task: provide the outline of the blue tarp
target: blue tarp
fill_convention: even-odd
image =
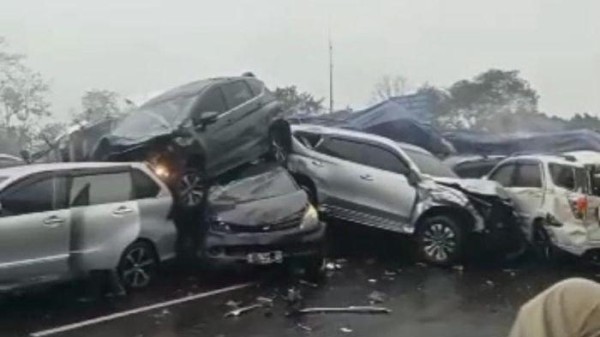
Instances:
[[[464,131],[456,131],[444,133],[444,137],[453,144],[458,153],[468,154],[491,155],[510,155],[518,153],[558,153],[583,150],[600,151],[600,134],[589,130],[576,130],[574,131],[551,132],[537,133],[501,134],[497,135],[482,132]]]

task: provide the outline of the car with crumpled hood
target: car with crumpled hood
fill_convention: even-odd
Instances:
[[[578,256],[584,256],[590,254],[597,255],[600,245],[600,226],[598,214],[599,199],[593,195],[590,180],[590,173],[585,162],[579,161],[576,156],[557,154],[540,154],[536,155],[524,155],[511,157],[501,162],[486,178],[502,184],[514,200],[523,222],[526,235],[538,252],[545,258],[552,258],[560,252],[565,252]]]
[[[290,131],[283,119],[282,106],[261,81],[253,76],[213,78],[197,81],[170,90],[150,100],[124,117],[109,134],[101,139],[91,155],[94,160],[105,161],[145,161],[151,164],[155,171],[172,189],[179,206],[186,209],[195,208],[202,203],[204,187],[213,179],[231,170],[265,156],[281,161],[283,144],[277,141]]]
[[[511,200],[498,183],[488,181],[460,179],[435,156],[423,149],[409,144],[395,142],[387,138],[355,131],[311,125],[293,125],[292,130],[292,145],[287,164],[290,171],[308,193],[324,215],[358,224],[409,235],[416,239],[419,253],[429,263],[447,265],[460,260],[468,248],[480,239],[489,243],[484,246],[515,251],[522,249],[517,239],[520,234]]]
[[[204,261],[214,264],[248,264],[253,265],[286,264],[303,268],[311,276],[318,276],[323,267],[324,255],[325,224],[320,221],[315,207],[311,204],[305,191],[301,189],[287,171],[279,166],[267,165],[256,165],[237,173],[235,179],[223,185],[217,185],[211,189],[208,200],[206,230],[200,254]]]

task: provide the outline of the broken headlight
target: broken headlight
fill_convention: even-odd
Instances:
[[[311,205],[309,205],[306,210],[304,215],[303,218],[301,225],[302,228],[309,228],[318,226],[319,222],[318,213],[315,207]]]

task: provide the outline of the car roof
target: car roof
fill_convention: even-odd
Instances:
[[[97,169],[119,167],[127,166],[136,167],[143,167],[144,163],[116,162],[118,163],[104,162],[69,162],[67,163],[51,163],[33,164],[4,168],[0,168],[0,177],[7,177],[7,178],[20,176],[24,176],[35,173],[52,171],[65,170],[90,169]]]
[[[291,124],[292,131],[300,131],[317,133],[323,135],[338,135],[378,142],[393,146],[398,146],[403,150],[408,150],[425,154],[433,154],[422,148],[409,143],[397,142],[385,137],[380,136],[363,132],[340,128],[309,124]]]
[[[567,165],[572,166],[583,167],[583,164],[577,161],[569,160],[563,156],[559,155],[547,154],[539,154],[535,155],[524,155],[512,156],[502,161],[502,163],[511,161],[520,160],[536,160],[546,164],[552,163],[556,164]]]

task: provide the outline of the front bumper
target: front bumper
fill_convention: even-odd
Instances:
[[[316,228],[304,229],[300,227],[288,230],[277,231],[262,233],[225,233],[209,230],[206,236],[202,249],[199,254],[204,260],[210,263],[220,264],[237,263],[247,263],[249,254],[274,252],[277,251],[282,253],[283,259],[297,258],[314,256],[322,252],[325,237],[326,225],[320,221]]]

